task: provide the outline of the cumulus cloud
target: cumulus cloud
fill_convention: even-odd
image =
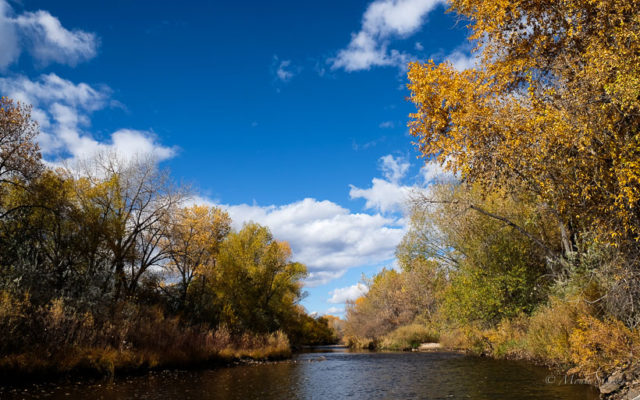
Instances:
[[[10,5],[4,0],[0,0],[0,68],[4,69],[18,59],[22,46],[36,60],[44,66],[54,62],[74,66],[79,63],[90,59],[96,56],[99,43],[97,36],[93,33],[77,30],[67,30],[58,19],[46,11],[26,12],[16,16]]]
[[[353,301],[367,293],[369,289],[367,286],[361,283],[356,284],[348,287],[342,288],[337,288],[333,290],[329,293],[330,297],[326,302],[333,304],[343,304],[349,301]]]
[[[436,183],[451,183],[457,180],[456,176],[452,173],[444,170],[444,169],[440,163],[433,161],[431,161],[426,163],[421,167],[420,172],[425,186]]]
[[[346,269],[335,271],[327,271],[319,270],[310,272],[305,280],[305,285],[309,287],[313,287],[322,285],[339,278],[343,276],[346,271]]]
[[[94,58],[97,52],[98,42],[95,34],[77,30],[70,31],[63,27],[59,20],[46,11],[26,12],[17,17],[15,21],[20,31],[28,41],[29,50],[35,58],[45,65],[54,62],[74,66],[80,62]]]
[[[465,43],[465,44],[458,46],[445,57],[445,61],[449,62],[456,70],[461,71],[478,67],[479,63],[480,63],[481,49],[476,49],[470,43]]]
[[[20,50],[16,28],[14,22],[10,19],[11,8],[5,1],[0,0],[0,69],[3,69],[15,61],[19,56]]]
[[[357,199],[361,198],[366,200],[365,208],[369,209],[373,209],[383,213],[395,212],[399,212],[403,211],[406,203],[411,192],[419,188],[412,186],[407,186],[399,183],[406,175],[410,167],[410,163],[401,157],[395,157],[392,155],[387,155],[380,158],[379,165],[385,179],[373,178],[371,187],[364,189],[351,185],[349,194],[352,199]]]
[[[96,88],[84,83],[75,84],[52,73],[43,75],[34,81],[22,75],[0,78],[0,92],[9,97],[33,106],[32,117],[40,124],[40,134],[37,139],[46,159],[51,162],[73,161],[90,157],[97,152],[114,151],[125,157],[132,157],[136,155],[152,156],[159,161],[174,156],[176,149],[160,145],[152,132],[127,129],[121,129],[112,133],[107,141],[99,141],[86,131],[90,124],[91,113],[109,106],[111,90],[107,87]]]
[[[401,179],[405,177],[407,172],[410,167],[410,163],[402,158],[400,157],[394,157],[391,155],[387,155],[380,158],[380,167],[382,171],[384,176],[390,181],[396,183]]]
[[[365,209],[375,210],[382,213],[391,213],[404,212],[408,201],[413,194],[419,193],[428,194],[430,184],[455,182],[456,178],[452,173],[445,171],[439,163],[431,161],[421,167],[419,175],[411,185],[400,183],[407,175],[411,164],[403,158],[387,155],[380,158],[380,166],[384,179],[378,178],[373,178],[370,188],[360,188],[350,184],[350,195],[351,199],[365,199]]]
[[[365,208],[379,211],[383,213],[396,212],[400,212],[404,210],[407,201],[414,187],[401,185],[390,181],[378,178],[373,178],[371,187],[364,189],[351,185],[349,194],[351,199],[365,199]]]
[[[20,75],[9,78],[0,78],[0,87],[8,96],[20,101],[35,105],[41,103],[63,103],[75,108],[79,108],[89,111],[94,111],[104,107],[110,95],[110,90],[105,87],[96,89],[84,83],[75,84],[68,80],[61,78],[54,73],[41,75],[37,80],[31,80],[28,78]]]
[[[409,55],[389,48],[389,41],[394,38],[406,38],[417,32],[424,23],[427,14],[440,4],[444,4],[445,0],[375,0],[368,7],[363,16],[361,30],[352,34],[351,40],[345,49],[340,50],[335,58],[329,60],[333,69],[342,69],[349,71],[367,70],[375,66],[403,66],[410,59]]]
[[[276,238],[289,242],[296,260],[306,264],[310,273],[306,282],[306,286],[315,286],[326,283],[343,275],[348,268],[374,264],[393,258],[395,249],[405,232],[405,228],[397,219],[376,214],[355,213],[331,201],[308,198],[293,203],[277,206],[264,206],[243,204],[237,205],[223,205],[197,197],[194,202],[220,206],[228,211],[233,221],[234,229],[239,229],[245,223],[251,221],[268,226]]]
[[[410,163],[403,158],[388,155],[380,158],[379,167],[385,179],[373,178],[371,188],[361,189],[351,185],[350,198],[362,198],[366,200],[365,208],[378,211],[374,214],[353,212],[331,201],[308,198],[288,204],[263,206],[255,204],[228,205],[201,197],[192,198],[192,203],[216,206],[226,209],[232,218],[234,229],[240,229],[244,223],[252,221],[269,227],[276,238],[290,242],[294,259],[307,265],[310,273],[305,283],[309,287],[321,285],[343,276],[349,268],[373,265],[389,264],[397,266],[393,260],[396,247],[406,232],[406,220],[396,212],[402,212],[411,191],[428,191],[428,185],[451,175],[442,171],[439,165],[430,163],[423,167],[411,186],[401,183],[408,175]],[[332,294],[332,299],[338,299],[347,288]],[[357,285],[351,291],[363,288]]]
[[[325,314],[333,315],[337,314],[341,314],[345,312],[344,308],[341,308],[333,306],[333,307],[328,308],[325,312]]]

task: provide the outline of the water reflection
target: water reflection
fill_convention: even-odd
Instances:
[[[25,398],[118,400],[123,399],[219,399],[223,400],[248,399],[476,399],[541,399],[594,400],[599,397],[595,389],[582,385],[548,384],[545,380],[550,371],[515,361],[500,361],[465,356],[452,353],[356,353],[343,350],[327,349],[320,352],[301,354],[290,362],[262,365],[249,365],[205,371],[167,371],[105,383],[88,385],[79,383],[57,386],[43,385],[17,389],[0,389],[0,398],[18,399]]]

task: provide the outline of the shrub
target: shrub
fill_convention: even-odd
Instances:
[[[640,339],[639,333],[631,331],[620,321],[612,319],[600,320],[590,316],[584,316],[579,319],[578,327],[574,328],[569,338],[571,354],[571,360],[576,364],[572,371],[579,373],[592,382],[601,383],[603,378],[616,368],[625,366],[634,360],[634,353],[638,355]]]
[[[526,337],[529,324],[529,317],[523,314],[511,319],[504,319],[494,328],[487,331],[486,334],[488,341],[490,342],[492,355],[496,357],[507,358],[523,358],[527,356],[526,345]]]
[[[343,340],[349,348],[363,350],[365,349],[370,350],[375,350],[379,344],[376,340],[370,338],[355,336],[344,336]]]
[[[425,325],[414,323],[413,324],[402,326],[382,337],[379,347],[383,349],[396,350],[404,350],[416,348],[422,343],[427,342],[437,342],[439,338],[435,332]]]
[[[481,355],[489,353],[491,347],[489,341],[479,324],[471,323],[448,329],[440,333],[440,343],[447,348],[467,351],[473,354]]]
[[[571,361],[570,337],[573,331],[577,327],[579,318],[589,314],[590,310],[580,298],[576,298],[569,300],[563,300],[552,296],[548,305],[541,306],[531,317],[526,338],[526,344],[527,350],[532,357],[556,365],[568,365]]]

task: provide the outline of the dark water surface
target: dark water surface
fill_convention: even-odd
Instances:
[[[284,399],[479,399],[548,400],[552,399],[585,400],[598,399],[597,391],[589,386],[572,384],[559,376],[554,377],[549,370],[518,362],[471,357],[452,353],[373,353],[351,352],[341,349],[325,349],[319,352],[299,354],[289,362],[255,365],[248,365],[200,371],[175,371],[155,372],[144,376],[117,379],[111,383],[36,385],[18,389],[0,388],[0,399],[32,399],[36,398],[84,400],[114,399]]]

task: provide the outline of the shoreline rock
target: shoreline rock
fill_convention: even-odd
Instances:
[[[421,343],[415,351],[419,351],[422,352],[438,350],[442,349],[444,347],[439,343]]]
[[[609,375],[605,381],[599,387],[602,398],[608,400],[640,400],[640,364],[634,364],[626,368],[621,369]]]

